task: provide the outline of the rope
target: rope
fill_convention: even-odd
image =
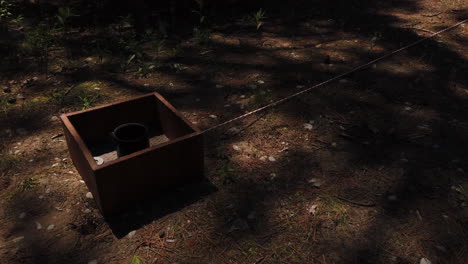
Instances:
[[[398,53],[402,51],[410,48],[419,44],[424,41],[431,39],[440,34],[455,28],[468,21],[468,18],[451,26],[436,32],[430,35],[391,52],[368,62],[364,64],[354,68],[344,73],[338,75],[332,78],[317,84],[311,87],[307,88],[264,106],[252,111],[231,119],[211,127],[202,131],[202,133],[206,133],[231,123],[264,110],[273,107],[277,106],[290,100],[293,98],[308,92],[312,90],[330,83],[367,67],[375,63],[385,59]]]

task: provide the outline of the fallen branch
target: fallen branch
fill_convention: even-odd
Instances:
[[[356,205],[366,207],[373,207],[377,205],[374,203],[364,203],[358,202],[351,200],[348,199],[341,196],[334,196],[337,198],[343,201]]]

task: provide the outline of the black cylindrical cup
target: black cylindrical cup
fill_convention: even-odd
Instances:
[[[148,129],[145,125],[138,123],[127,123],[121,125],[114,129],[114,130],[111,134],[113,138],[117,144],[117,152],[118,158],[138,151],[149,147]]]

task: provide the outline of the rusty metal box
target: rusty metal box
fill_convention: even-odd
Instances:
[[[177,186],[202,180],[204,167],[203,136],[199,129],[194,126],[178,111],[158,93],[149,94],[118,102],[85,110],[62,115],[61,119],[71,159],[93,196],[99,208],[104,216],[109,216],[121,212],[137,202]],[[116,147],[109,134],[116,127],[122,124],[136,122],[144,124],[150,129],[150,147],[126,156],[117,157],[115,153]],[[94,158],[98,156],[105,161],[99,166]]]

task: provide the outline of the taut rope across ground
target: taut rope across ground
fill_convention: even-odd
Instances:
[[[424,41],[431,39],[440,34],[453,29],[459,26],[468,21],[468,19],[465,19],[453,25],[439,31],[435,32],[429,36],[425,37],[384,55],[352,69],[344,73],[338,75],[332,78],[317,84],[311,87],[307,88],[276,101],[254,110],[244,114],[221,123],[204,130],[201,132],[204,133],[209,132],[218,128],[229,124],[233,122],[254,114],[273,107],[277,106],[290,100],[298,96],[342,78],[346,76],[370,66],[371,65],[412,47],[417,45]]]

